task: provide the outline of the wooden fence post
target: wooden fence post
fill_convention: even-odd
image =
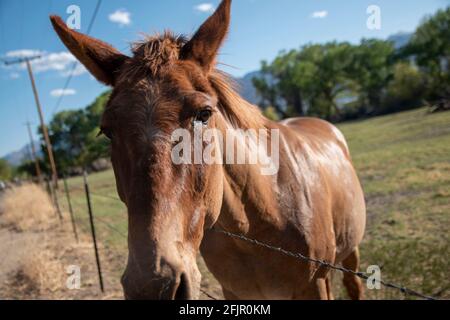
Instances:
[[[89,215],[90,221],[91,231],[94,247],[98,273],[100,288],[102,292],[104,292],[104,288],[103,281],[101,265],[100,260],[97,243],[96,236],[93,214],[90,195],[89,187],[87,177],[87,173],[88,172],[84,171],[84,184]]]
[[[53,187],[53,185],[47,178],[47,187],[49,191],[51,199],[52,199],[53,203],[56,208],[56,213],[60,220],[61,222],[63,219],[59,205],[59,204],[55,190]]]

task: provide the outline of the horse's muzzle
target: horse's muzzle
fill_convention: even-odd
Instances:
[[[122,277],[122,287],[123,285],[125,299],[130,300],[189,300],[193,299],[192,292],[192,286],[186,273],[182,272],[176,272],[175,269],[172,276],[150,275],[146,278],[142,277],[136,277],[136,273],[134,275],[127,271],[125,273]]]

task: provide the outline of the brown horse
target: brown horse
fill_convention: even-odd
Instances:
[[[229,29],[231,0],[224,0],[213,15],[204,23],[189,41],[166,32],[133,45],[133,57],[126,56],[107,44],[69,29],[58,16],[51,17],[55,30],[68,48],[98,80],[114,88],[102,119],[101,130],[111,141],[111,154],[118,192],[128,209],[129,234],[128,238],[129,252],[128,263],[122,279],[125,297],[131,299],[194,299],[199,297],[201,275],[195,261],[200,250],[209,269],[219,281],[226,299],[332,299],[328,270],[315,264],[305,263],[269,250],[211,231],[213,226],[317,259],[322,259],[356,271],[359,265],[358,247],[363,237],[365,226],[365,201],[359,181],[352,164],[346,142],[342,134],[328,122],[312,119],[292,119],[278,124],[264,118],[259,110],[245,101],[233,90],[227,77],[215,68],[215,59]],[[261,175],[260,164],[174,164],[171,154],[174,142],[170,137],[175,130],[181,128],[193,133],[195,123],[202,123],[203,127],[214,128],[224,133],[231,128],[279,130],[279,169],[274,175]],[[363,297],[362,285],[356,276],[345,275],[344,282],[352,299]],[[248,145],[243,143],[236,148],[247,149]]]

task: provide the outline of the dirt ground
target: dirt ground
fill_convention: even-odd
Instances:
[[[8,276],[18,269],[26,253],[26,248],[30,246],[33,243],[38,243],[39,234],[31,233],[18,233],[10,228],[0,228],[0,252],[2,257],[0,260],[0,298],[4,298],[6,297],[3,293],[3,284],[8,280]]]
[[[123,295],[119,282],[121,270],[114,268],[120,263],[115,256],[100,244],[100,250],[103,272],[105,292],[100,292],[94,252],[88,237],[82,234],[78,244],[72,234],[67,220],[64,224],[56,223],[49,229],[40,231],[18,231],[13,226],[5,224],[0,214],[0,251],[1,255],[0,264],[0,299],[54,299],[61,300],[122,299]],[[66,282],[72,274],[67,272],[70,266],[78,266],[80,270],[80,289],[68,289]],[[46,262],[41,263],[38,255],[45,255]],[[37,260],[30,259],[30,256],[39,259]]]

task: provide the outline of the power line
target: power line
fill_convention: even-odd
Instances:
[[[1,7],[1,2],[0,5],[0,45],[1,50],[0,52],[4,52],[3,51],[6,47],[5,37],[4,32],[5,29],[4,28],[3,14],[4,10]]]
[[[23,39],[24,21],[25,14],[24,5],[24,1],[22,0],[20,2],[21,16],[20,20],[19,37],[19,47],[22,48]]]
[[[91,31],[98,13],[102,2],[102,0],[98,0],[92,17],[89,25],[86,34],[89,35]],[[74,73],[77,67],[79,62],[75,61],[77,62],[74,62],[71,68],[70,73],[66,81],[62,92],[66,91],[74,75]],[[54,108],[52,113],[55,114],[59,108],[62,102],[64,95],[61,95],[58,100]]]

